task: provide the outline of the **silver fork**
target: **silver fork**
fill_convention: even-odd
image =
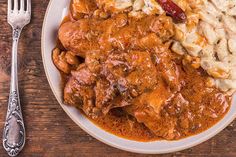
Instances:
[[[10,92],[9,97],[7,114],[4,128],[3,133],[3,145],[9,156],[17,156],[19,152],[23,149],[25,142],[25,129],[22,114],[20,103],[19,93],[18,89],[18,85],[17,58],[17,53],[18,43],[21,31],[22,31],[23,27],[29,23],[31,18],[31,0],[8,0],[8,23],[12,26],[13,32],[12,58],[11,73],[11,77]]]

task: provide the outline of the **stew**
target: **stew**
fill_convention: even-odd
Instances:
[[[173,19],[166,14],[158,15],[150,15],[140,18],[136,18],[128,16],[129,9],[115,11],[104,8],[100,1],[90,0],[80,0],[77,4],[72,1],[72,3],[69,16],[65,19],[59,29],[58,35],[59,43],[53,52],[53,59],[54,63],[61,72],[64,79],[64,102],[69,105],[74,106],[81,110],[93,122],[105,130],[119,136],[130,139],[140,141],[151,141],[160,139],[175,140],[187,137],[202,132],[217,123],[227,112],[230,106],[231,97],[217,89],[211,84],[211,80],[208,74],[199,66],[196,58],[187,55],[181,56],[174,53],[169,49],[175,36],[175,32]]]

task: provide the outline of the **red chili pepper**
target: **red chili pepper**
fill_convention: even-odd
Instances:
[[[165,12],[171,16],[174,20],[174,21],[179,22],[185,22],[187,18],[187,17],[184,11],[177,5],[171,0],[157,0],[157,1],[161,6]]]

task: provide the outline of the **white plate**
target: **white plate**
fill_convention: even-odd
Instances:
[[[125,139],[118,137],[103,130],[98,127],[91,122],[85,117],[76,109],[71,107],[65,106],[62,99],[62,92],[60,88],[61,82],[60,75],[58,71],[54,65],[52,61],[51,54],[54,47],[57,35],[57,31],[62,19],[67,11],[68,5],[69,7],[70,0],[51,0],[48,6],[44,21],[42,32],[42,42],[41,40],[42,48],[42,57],[44,66],[48,81],[55,96],[62,107],[72,120],[77,124],[85,131],[95,138],[111,146],[124,150],[137,153],[154,154],[160,154],[173,152],[178,151],[192,147],[205,141],[209,139],[224,129],[228,125],[233,121],[236,116],[236,95],[231,108],[224,118],[214,126],[200,134],[176,141],[167,141],[143,142],[138,142]]]

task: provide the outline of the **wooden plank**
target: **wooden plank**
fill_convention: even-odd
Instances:
[[[65,113],[59,105],[51,91],[45,75],[41,58],[40,40],[41,36],[41,29],[45,11],[49,0],[41,0],[40,2],[36,0],[32,0],[32,22],[24,30],[22,34],[22,40],[20,40],[19,53],[20,66],[19,70],[20,72],[19,76],[21,97],[24,119],[26,124],[27,138],[25,147],[20,156],[25,157],[43,157],[41,156],[49,157],[80,156],[87,157],[94,156],[98,157],[111,156],[130,157],[143,156],[136,154],[130,153],[113,148],[104,144],[93,138],[79,128]],[[6,113],[9,88],[10,70],[11,35],[11,30],[6,20],[7,5],[7,1],[0,0],[0,7],[0,82],[0,134],[1,136]],[[214,138],[204,143],[190,149],[172,154],[160,155],[164,157],[175,156],[208,156],[212,157],[219,156],[236,156],[236,123],[234,122]],[[0,147],[0,156],[2,157],[7,156],[1,144]]]

